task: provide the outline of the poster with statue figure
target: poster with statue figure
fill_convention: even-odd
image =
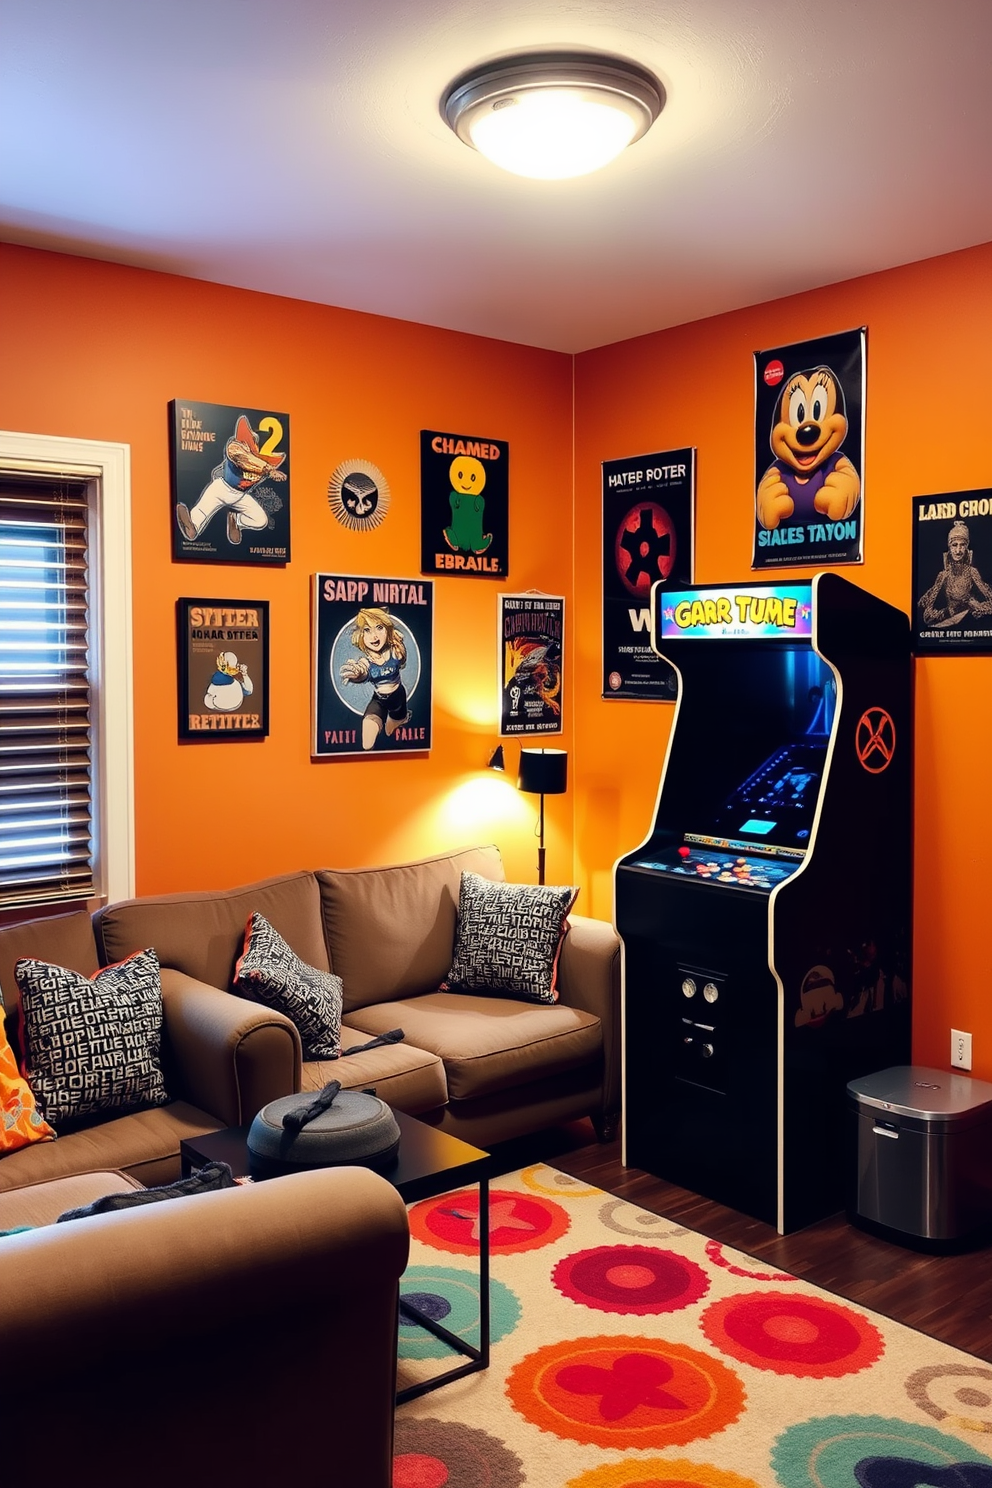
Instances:
[[[269,603],[261,600],[179,598],[177,602],[178,684],[178,736],[181,741],[230,743],[264,739],[269,733]]]
[[[290,478],[289,415],[266,410],[177,399],[170,403],[170,439],[172,560],[177,561],[231,562],[251,565],[288,563],[290,556]]]
[[[432,712],[433,586],[430,580],[391,579],[366,575],[319,573],[313,576],[312,660],[313,678],[311,758],[393,756],[421,753],[431,748]]]
[[[917,654],[992,653],[992,488],[913,498],[913,590],[912,623],[913,647]]]
[[[421,430],[421,572],[452,577],[482,577],[505,579],[508,572],[509,443],[488,437],[428,430]]]
[[[514,595],[501,595],[499,602],[499,631],[501,692],[499,734],[504,737],[560,733],[563,726],[563,630],[564,598],[533,592]]]

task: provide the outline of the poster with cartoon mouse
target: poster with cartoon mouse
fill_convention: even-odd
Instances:
[[[425,574],[441,574],[452,577],[476,577],[505,578],[508,571],[508,546],[509,444],[505,441],[472,435],[421,430],[421,571]]]
[[[752,568],[837,565],[863,562],[865,354],[866,328],[860,328],[755,353],[755,512]]]

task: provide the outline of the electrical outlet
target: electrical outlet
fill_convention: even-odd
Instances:
[[[972,1033],[951,1029],[951,1063],[952,1067],[970,1071],[972,1067]]]

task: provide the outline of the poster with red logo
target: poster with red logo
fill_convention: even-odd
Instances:
[[[862,327],[755,353],[755,509],[752,569],[787,566],[823,566],[863,562],[865,354],[866,330]]]
[[[675,701],[678,684],[673,669],[654,652],[651,642],[651,588],[657,582],[675,589],[692,584],[695,476],[695,449],[687,448],[602,462],[603,516],[603,697],[610,698]]]

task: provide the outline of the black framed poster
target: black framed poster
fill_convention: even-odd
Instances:
[[[426,574],[443,574],[447,576],[505,578],[508,572],[509,442],[474,436],[422,430],[421,441],[421,570]]]
[[[170,424],[172,557],[176,561],[200,561],[257,564],[289,562],[290,550],[289,415],[264,410],[175,399],[170,404]]]
[[[178,708],[178,739],[201,742],[241,742],[266,738],[269,731],[269,603],[261,600],[179,598],[177,602]]]
[[[913,648],[919,654],[992,653],[992,489],[976,490],[913,498],[913,595],[912,618]]]
[[[603,537],[603,696],[631,699],[674,701],[677,691],[675,672],[651,647],[651,589],[655,581],[677,589],[690,585],[693,573],[695,449],[686,448],[602,462]]]
[[[850,564],[863,562],[865,357],[866,329],[859,328],[755,353],[755,509],[752,569],[780,566]]]
[[[515,595],[501,595],[499,599],[500,693],[500,736],[559,733],[563,726],[563,630],[564,598],[534,593]]]
[[[311,758],[402,754],[431,749],[432,706],[433,582],[318,572],[313,577],[312,668],[313,672]]]

